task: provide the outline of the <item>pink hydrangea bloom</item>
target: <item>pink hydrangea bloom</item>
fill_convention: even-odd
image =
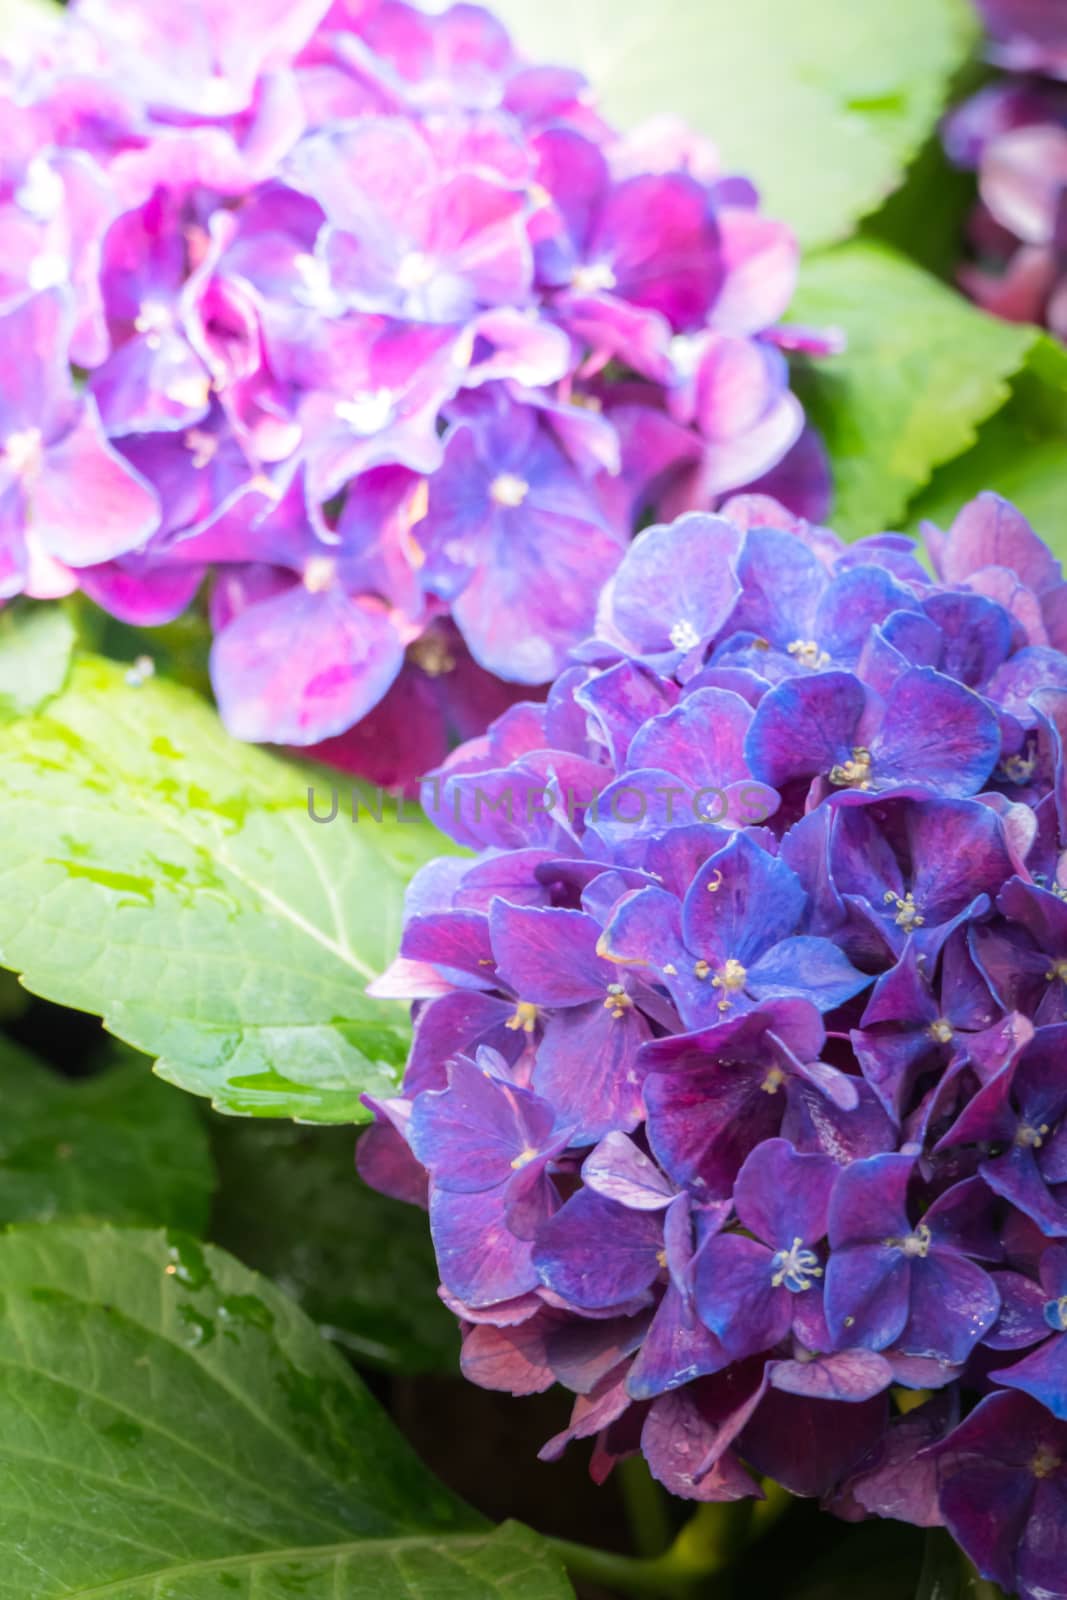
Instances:
[[[790,388],[786,350],[822,351],[824,339],[778,328],[793,293],[798,248],[787,226],[762,215],[751,184],[722,172],[714,149],[668,119],[622,137],[603,121],[577,73],[523,62],[491,14],[465,3],[433,16],[395,0],[265,0],[249,20],[225,0],[80,0],[0,60],[0,342],[8,359],[1,441],[0,597],[83,591],[122,620],[151,627],[179,615],[209,580],[213,679],[225,723],[241,738],[323,748],[334,761],[406,781],[444,756],[450,730],[474,734],[519,691],[549,682],[593,626],[595,597],[641,523],[665,510],[712,509],[726,494],[775,472],[801,514],[821,515],[829,495],[826,461]],[[374,742],[358,731],[373,712]]]

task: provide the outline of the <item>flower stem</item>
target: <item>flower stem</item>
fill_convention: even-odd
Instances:
[[[975,1574],[971,1574],[965,1581],[963,1592],[963,1600],[1005,1600],[1002,1590],[991,1580],[984,1579]]]
[[[758,1538],[774,1526],[794,1502],[793,1495],[770,1478],[763,1478],[761,1485],[764,1495],[764,1500],[754,1502],[751,1525],[751,1538]]]
[[[642,1456],[635,1455],[622,1460],[617,1470],[632,1543],[637,1556],[647,1558],[658,1557],[666,1551],[671,1542],[673,1529],[664,1494],[658,1483],[654,1480]]]
[[[558,1539],[550,1539],[548,1544],[574,1577],[594,1582],[635,1600],[715,1600],[714,1578],[723,1571],[743,1542],[752,1515],[752,1501],[729,1504],[713,1503],[700,1505],[667,1550],[654,1557],[630,1557]]]

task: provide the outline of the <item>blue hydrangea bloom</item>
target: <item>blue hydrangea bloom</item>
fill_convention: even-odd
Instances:
[[[475,1382],[523,1393],[560,1383],[576,1395],[572,1423],[543,1453],[592,1436],[595,1476],[640,1448],[657,1478],[679,1496],[708,1501],[756,1494],[763,1473],[851,1519],[868,1514],[948,1525],[984,1573],[1030,1600],[1067,1593],[1067,1541],[1041,1534],[1067,1501],[1067,589],[1058,565],[1011,506],[984,494],[946,532],[926,530],[932,573],[904,538],[883,534],[851,547],[757,496],[641,534],[599,598],[594,635],[577,648],[543,703],[515,706],[428,779],[423,801],[440,826],[475,855],[433,863],[414,880],[400,953],[378,990],[414,1000],[415,1041],[401,1094],[381,1103],[359,1150],[362,1170],[392,1192],[427,1201],[445,1298],[463,1325],[463,1368]],[[898,1406],[900,1389],[927,1392],[922,1404]]]

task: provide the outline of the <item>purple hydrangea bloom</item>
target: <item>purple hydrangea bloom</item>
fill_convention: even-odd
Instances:
[[[800,1297],[817,1290],[824,1271],[817,1249],[827,1233],[828,1210],[838,1168],[828,1156],[798,1154],[786,1140],[766,1140],[755,1148],[739,1172],[733,1189],[734,1209],[744,1233],[726,1232],[709,1241],[700,1254],[694,1275],[697,1311],[731,1357],[740,1358],[781,1346],[798,1323]],[[810,1319],[803,1318],[798,1327],[805,1330]]]
[[[1067,1420],[1067,1275],[1067,1248],[1054,1244],[1043,1253],[1040,1265],[1040,1283],[1043,1294],[1047,1296],[1041,1308],[1046,1329],[1052,1332],[1039,1346],[1010,1367],[996,1372],[992,1375],[1006,1386],[1024,1391],[1039,1401],[1060,1420]]]
[[[1022,1600],[1056,1600],[1064,1593],[1067,1564],[1067,1426],[1026,1395],[1001,1391],[988,1395],[950,1435],[925,1449],[936,1462],[940,1509],[946,1525],[982,1574]]]
[[[880,1349],[896,1345],[905,1352],[960,1365],[996,1320],[1000,1307],[998,1291],[986,1272],[964,1253],[957,1236],[960,1204],[971,1199],[969,1180],[945,1191],[918,1222],[910,1221],[905,1197],[915,1161],[910,1155],[888,1153],[852,1163],[835,1187],[829,1225],[831,1252],[826,1289],[827,1322],[833,1337]],[[991,1206],[987,1191],[979,1183],[977,1200]]]
[[[955,164],[978,175],[979,199],[969,224],[970,261],[960,271],[960,283],[979,304],[1007,320],[1044,323],[1063,340],[1067,335],[1067,23],[1063,0],[975,0],[989,34],[987,53],[1006,72],[951,112],[943,127],[946,153]]]
[[[853,1520],[872,1514],[950,1528],[984,1573],[1030,1597],[1067,1594],[1063,1540],[1042,1541],[1067,1463],[1067,807],[1064,580],[1058,564],[1012,507],[987,494],[927,538],[934,575],[895,534],[846,545],[759,495],[649,529],[633,542],[601,594],[594,627],[541,702],[514,706],[425,783],[423,801],[444,830],[475,853],[430,864],[413,880],[400,955],[377,989],[415,1000],[415,1040],[401,1095],[378,1108],[361,1163],[374,1183],[428,1205],[446,1298],[464,1328],[464,1370],[475,1381],[525,1394],[557,1382],[576,1396],[572,1423],[543,1454],[593,1436],[595,1477],[638,1448],[671,1492],[702,1501],[751,1495],[761,1473]],[[893,1387],[930,1392],[918,1409],[894,1407]]]
[[[93,399],[77,395],[67,367],[70,307],[59,292],[47,289],[0,317],[0,350],[7,375],[0,407],[0,507],[0,594],[15,594],[39,572],[44,593],[55,595],[64,591],[62,568],[76,553],[103,561],[147,540],[158,522],[158,501],[149,483],[108,443]],[[93,516],[85,516],[85,505],[92,505]]]
[[[751,184],[722,170],[714,148],[668,119],[622,136],[603,122],[580,75],[523,61],[492,14],[464,3],[430,14],[402,0],[264,0],[251,38],[234,10],[207,0],[76,0],[58,20],[42,20],[0,64],[5,156],[0,173],[0,338],[14,379],[0,433],[5,512],[0,522],[0,599],[83,592],[128,624],[159,626],[205,598],[215,640],[210,669],[224,723],[239,738],[309,748],[337,766],[403,787],[528,691],[551,683],[597,622],[596,600],[638,528],[658,515],[714,510],[728,494],[773,475],[796,514],[822,515],[830,496],[827,459],[790,386],[789,353],[833,350],[838,335],[781,328],[794,289],[799,251],[788,227],[763,215]]]

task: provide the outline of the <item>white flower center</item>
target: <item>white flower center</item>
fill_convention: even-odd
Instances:
[[[326,262],[308,253],[301,253],[294,258],[293,264],[299,279],[293,290],[293,297],[299,304],[317,310],[326,315],[335,315],[340,308],[337,296],[332,287],[330,270]]]
[[[172,380],[164,389],[165,397],[178,405],[191,409],[205,408],[210,400],[211,386],[209,379],[203,375],[190,375]]]
[[[313,555],[308,560],[304,568],[303,581],[305,589],[312,594],[324,592],[333,584],[336,574],[336,563],[332,558],[322,555]]]
[[[689,379],[695,375],[705,348],[705,339],[702,335],[685,334],[673,336],[670,345],[670,354],[677,375],[683,379]]]
[[[163,334],[172,327],[173,320],[171,311],[165,304],[155,301],[146,301],[141,306],[134,323],[135,330],[146,337],[146,344],[150,350],[158,350],[161,344]]]
[[[414,291],[425,287],[434,277],[437,269],[433,259],[421,251],[411,251],[402,258],[397,269],[396,280],[399,287],[406,291]]]
[[[63,183],[56,173],[43,158],[37,157],[30,163],[23,182],[13,196],[20,209],[38,221],[49,221],[57,215],[63,206],[65,195]]]
[[[370,436],[383,430],[392,420],[394,413],[394,402],[391,390],[383,388],[339,403],[335,407],[335,415],[356,433],[363,436]]]
[[[590,294],[602,291],[609,291],[615,288],[617,281],[615,273],[606,262],[593,262],[577,266],[572,276],[572,287],[579,293]]]
[[[830,661],[830,656],[818,646],[817,641],[797,639],[788,644],[787,651],[802,665],[812,670],[820,670],[826,667]]]
[[[529,492],[529,484],[517,475],[509,473],[502,473],[495,478],[490,487],[490,497],[500,506],[508,508],[517,508],[523,504]]]
[[[700,641],[697,631],[689,620],[681,619],[673,624],[668,635],[671,645],[676,649],[686,651],[696,648]]]
[[[183,443],[191,455],[194,470],[204,470],[218,453],[220,442],[216,436],[201,429],[191,429],[183,435]]]
[[[43,435],[39,429],[30,428],[10,434],[4,444],[3,458],[10,471],[19,479],[28,480],[34,478],[39,472],[43,463]]]
[[[58,253],[43,253],[31,260],[27,274],[28,287],[36,293],[68,282],[69,270],[67,259]]]

